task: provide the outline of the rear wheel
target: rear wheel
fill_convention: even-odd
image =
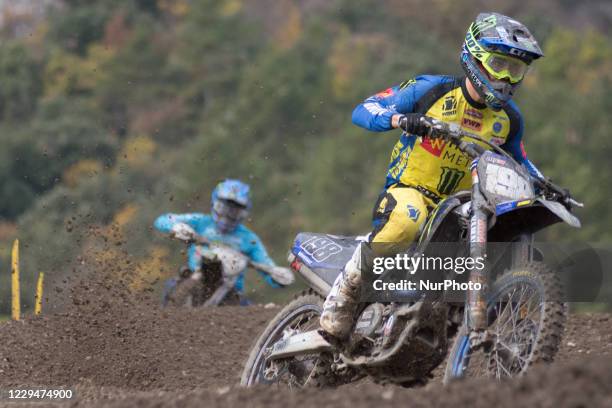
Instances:
[[[494,378],[513,377],[521,375],[535,363],[552,361],[559,347],[565,319],[565,305],[562,301],[562,291],[559,279],[545,263],[531,262],[524,266],[504,273],[491,287],[488,303],[488,330],[493,336],[491,344],[472,350],[468,336],[469,332],[465,324],[460,327],[448,357],[444,379],[445,383],[455,378],[468,377],[490,377]]]
[[[271,361],[266,360],[267,352],[274,343],[283,338],[299,332],[304,332],[317,329],[319,325],[319,318],[322,311],[323,299],[314,293],[310,292],[298,297],[283,308],[267,326],[252,348],[241,377],[241,386],[252,386],[258,384],[279,385],[291,388],[300,388],[327,385],[329,372],[332,357],[324,354],[316,354]]]

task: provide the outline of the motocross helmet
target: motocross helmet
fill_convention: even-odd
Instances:
[[[543,56],[543,53],[534,37],[524,25],[513,19],[497,13],[480,13],[469,28],[462,48],[461,59],[461,64],[467,76],[487,105],[494,110],[500,110],[513,97],[514,93],[519,86],[532,61]]]
[[[212,204],[212,217],[219,231],[226,233],[233,231],[247,216],[251,207],[250,192],[250,187],[246,184],[238,180],[227,179],[217,185],[212,194],[211,198]]]

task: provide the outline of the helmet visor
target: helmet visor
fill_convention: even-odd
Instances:
[[[243,206],[230,200],[216,200],[213,205],[213,212],[217,220],[226,227],[230,228],[234,228],[248,216],[248,210]]]
[[[511,83],[517,83],[521,81],[527,72],[529,67],[526,63],[519,59],[500,54],[491,53],[482,63],[488,73],[496,79],[500,80],[505,79],[509,79]]]

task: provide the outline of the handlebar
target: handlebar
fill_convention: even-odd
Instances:
[[[283,286],[291,285],[295,279],[291,270],[285,267],[277,266],[273,266],[253,261],[252,259],[238,250],[232,248],[233,252],[238,256],[242,257],[245,260],[247,265],[258,270],[270,275],[275,282]],[[207,246],[214,245],[211,241],[205,237],[196,233],[195,231],[191,230],[188,239],[182,239],[175,236],[178,239],[188,244],[193,244]],[[228,246],[222,243],[221,243],[222,246]],[[215,243],[215,245],[219,245],[219,243]]]
[[[435,119],[431,119],[431,122],[426,122],[430,129],[428,137],[433,138],[441,138],[449,141],[457,146],[457,148],[465,153],[473,159],[483,154],[487,150],[476,143],[467,142],[463,139],[467,138],[484,143],[500,154],[511,160],[518,166],[522,166],[509,154],[498,146],[472,133],[463,130],[460,125],[452,123],[448,123]],[[583,208],[584,204],[575,200],[569,193],[569,190],[557,186],[548,179],[541,179],[532,176],[533,181],[541,188],[553,194],[565,204],[574,207]]]
[[[567,201],[571,206],[582,208],[584,207],[584,203],[576,201],[576,200],[571,197],[569,197]]]
[[[210,245],[211,243],[207,238],[198,234],[194,234],[190,240],[189,241],[190,244],[206,245]]]
[[[570,194],[568,190],[561,187],[555,184],[549,179],[535,179],[536,183],[542,188],[548,191],[561,198],[564,203],[573,207],[583,208],[584,204],[575,200]]]

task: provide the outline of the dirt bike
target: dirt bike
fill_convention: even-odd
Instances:
[[[241,274],[249,267],[259,270],[268,274],[277,282],[282,285],[288,285],[294,282],[293,273],[287,268],[276,266],[272,266],[255,262],[245,255],[231,246],[218,242],[212,242],[186,226],[181,235],[174,237],[190,245],[196,243],[195,253],[199,260],[197,269],[193,271],[187,267],[183,267],[179,272],[179,276],[174,285],[170,285],[164,290],[163,301],[165,305],[198,307],[245,304],[242,295],[235,290],[235,284]]]
[[[334,281],[363,239],[312,233],[297,234],[289,258],[292,269],[301,275],[311,288],[286,306],[269,323],[252,348],[241,377],[241,385],[280,384],[295,388],[310,386],[331,386],[349,383],[367,375],[377,382],[409,386],[425,383],[448,354],[444,382],[461,377],[512,377],[520,375],[535,363],[552,360],[558,348],[564,325],[566,309],[558,276],[540,259],[532,238],[535,232],[562,220],[573,227],[580,227],[580,222],[570,211],[571,207],[582,205],[548,179],[535,178],[501,148],[452,124],[436,121],[429,135],[451,143],[471,159],[472,190],[460,192],[443,199],[429,217],[412,251],[423,254],[437,243],[455,242],[456,256],[485,257],[487,267],[481,270],[472,267],[464,274],[470,281],[482,283],[488,290],[468,289],[457,302],[444,302],[444,297],[429,299],[424,295],[408,302],[360,301],[350,337],[342,342],[335,341],[320,330],[319,321],[324,297],[329,293]],[[486,249],[496,243],[494,252]]]

